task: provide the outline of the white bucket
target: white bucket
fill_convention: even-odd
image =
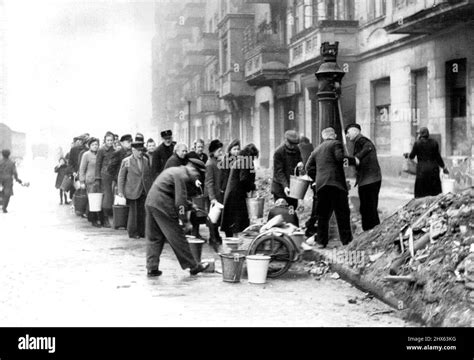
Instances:
[[[442,190],[443,194],[453,193],[454,195],[455,191],[455,180],[453,179],[447,178],[443,178],[442,181]]]
[[[121,206],[125,206],[127,205],[127,201],[125,197],[120,197],[122,196],[115,195],[114,198],[114,205]]]
[[[218,221],[223,208],[225,207],[221,204],[217,202],[213,206],[212,204],[208,215],[208,216],[210,220],[213,224],[216,224]]]
[[[269,265],[271,258],[270,256],[260,255],[250,255],[246,257],[247,262],[247,266],[248,282],[255,284],[262,284],[266,283],[267,274]]]
[[[89,211],[92,212],[100,212],[102,209],[102,204],[103,194],[101,193],[89,193],[88,195],[89,207]]]
[[[239,246],[244,242],[241,239],[237,238],[230,237],[228,238],[224,238],[223,240],[224,250],[227,252],[231,252],[237,250],[238,250]]]

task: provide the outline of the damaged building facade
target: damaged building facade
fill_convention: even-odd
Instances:
[[[261,151],[259,166],[270,167],[274,149],[281,143],[285,130],[294,129],[308,137],[315,146],[320,142],[318,118],[317,81],[314,75],[321,63],[320,47],[323,42],[339,42],[338,63],[346,73],[342,83],[341,103],[344,123],[358,122],[376,145],[384,174],[397,175],[402,171],[403,153],[409,151],[419,127],[427,126],[440,144],[442,154],[454,170],[459,182],[471,182],[473,153],[474,47],[470,37],[474,29],[474,1],[352,0],[206,0],[183,1],[163,0],[156,3],[156,34],[153,44],[153,109],[154,119],[160,129],[173,128],[177,140],[184,142],[199,137],[208,141],[216,137],[227,143],[238,137],[245,143],[254,142]]]

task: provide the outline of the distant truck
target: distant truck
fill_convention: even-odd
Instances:
[[[23,160],[26,154],[26,134],[21,132],[17,132],[10,129],[6,124],[0,123],[0,150],[7,149],[11,150],[11,160]]]

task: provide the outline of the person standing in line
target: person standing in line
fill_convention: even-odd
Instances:
[[[161,172],[162,172],[165,167],[167,160],[173,155],[175,143],[173,140],[172,130],[167,130],[162,132],[161,131],[162,142],[153,153],[151,164],[152,164],[152,171],[153,179],[156,179]]]
[[[177,167],[186,165],[188,161],[188,156],[187,158],[188,150],[187,145],[182,143],[178,144],[174,147],[174,154],[170,157],[169,158],[166,163],[164,169],[167,169],[171,167]]]
[[[195,275],[207,269],[209,265],[208,263],[197,263],[192,254],[184,233],[191,231],[192,227],[188,220],[188,212],[191,208],[187,188],[193,186],[200,173],[205,171],[205,166],[200,160],[192,159],[187,165],[165,169],[154,182],[147,196],[145,204],[146,210],[146,230],[147,246],[146,253],[147,273],[149,277],[161,276],[163,271],[159,270],[161,254],[166,240],[170,244],[183,270],[190,269],[190,274]],[[181,220],[183,226],[179,225]]]
[[[153,154],[156,149],[156,145],[155,141],[151,138],[150,137],[147,141],[146,146],[146,153],[149,159],[150,166],[152,166],[152,164]]]
[[[298,147],[300,140],[298,133],[294,130],[290,130],[285,133],[285,143],[275,150],[273,158],[273,163],[274,171],[271,191],[274,196],[275,201],[281,198],[285,199],[291,208],[292,206],[295,211],[298,206],[298,199],[290,198],[290,187],[289,189],[290,176],[294,174],[295,168],[299,169],[301,171],[304,167],[300,151]]]
[[[329,222],[333,212],[335,212],[339,233],[340,239],[343,245],[349,244],[352,240],[352,235],[350,223],[350,212],[348,200],[348,190],[344,170],[344,150],[341,141],[336,140],[337,136],[334,129],[330,127],[322,130],[322,137],[323,141],[313,152],[310,157],[306,166],[307,174],[316,181],[315,189],[317,194],[318,204],[317,203],[318,224],[317,235],[320,248],[325,248],[329,241]]]
[[[131,144],[132,146],[133,138],[129,133],[125,135],[121,136],[120,141],[121,146],[119,150],[115,150],[111,159],[109,166],[110,172],[113,177],[114,183],[117,184],[119,171],[123,160],[128,157],[132,155]]]
[[[63,191],[61,188],[62,183],[65,177],[69,177],[72,175],[72,171],[70,167],[68,166],[65,158],[61,157],[59,160],[59,164],[54,168],[55,173],[57,173],[55,185],[56,189],[59,189],[60,201],[60,205],[63,205],[63,197],[64,199],[64,204],[67,205],[69,204],[67,197],[67,191]]]
[[[96,170],[96,162],[97,154],[99,147],[99,139],[91,137],[88,141],[89,150],[84,153],[81,158],[80,166],[79,171],[79,179],[81,183],[81,189],[86,189],[88,194],[92,193],[96,193],[100,191],[96,184],[95,178]],[[103,216],[102,212],[88,212],[88,220],[96,227],[101,227],[103,223]]]
[[[224,196],[224,208],[222,212],[221,228],[225,233],[227,237],[233,237],[233,235],[242,231],[250,225],[249,217],[246,203],[247,193],[256,190],[255,179],[256,175],[255,172],[254,159],[258,158],[259,152],[254,144],[249,144],[244,147],[235,161],[232,166]]]
[[[419,198],[429,196],[435,196],[441,193],[442,189],[439,171],[440,168],[443,169],[444,174],[450,174],[441,156],[437,141],[431,138],[427,127],[423,127],[418,130],[419,138],[415,143],[410,154],[404,154],[405,158],[414,159],[416,156],[417,160],[415,187],[415,198]]]
[[[128,232],[130,238],[145,238],[145,202],[147,194],[151,186],[151,170],[147,159],[143,155],[144,149],[144,143],[135,141],[132,145],[132,155],[124,159],[118,177],[118,195],[126,198],[129,206],[129,212],[127,228]]]
[[[112,206],[113,208],[113,193],[112,184],[114,179],[110,167],[115,150],[113,146],[114,136],[113,132],[107,132],[104,138],[104,145],[97,151],[96,165],[95,182],[96,187],[100,189],[103,194],[102,207],[104,218],[103,226],[107,228],[111,228],[110,219],[113,215]]]
[[[206,164],[208,160],[208,156],[204,152],[205,144],[204,140],[200,139],[198,139],[194,141],[195,145],[194,150],[188,153],[188,158],[195,158],[200,160],[204,163]]]
[[[21,185],[24,183],[19,179],[15,163],[9,158],[11,153],[7,148],[2,151],[2,158],[0,161],[0,190],[3,194],[3,202],[2,207],[3,213],[8,213],[7,209],[10,201],[10,197],[14,195],[13,190],[13,180],[17,181]]]
[[[222,161],[218,162],[218,166],[222,171],[222,191],[225,193],[231,169],[233,164],[238,157],[241,149],[241,144],[239,139],[235,139],[228,145],[226,154],[223,156]]]
[[[356,167],[356,181],[355,186],[358,186],[358,190],[360,202],[360,212],[362,220],[362,227],[364,231],[370,230],[380,223],[378,212],[378,204],[379,196],[382,180],[381,170],[378,161],[375,145],[366,137],[361,134],[361,129],[360,124],[353,124],[347,125],[346,130],[347,137],[354,143],[353,157],[349,158],[349,164]]]
[[[223,146],[222,142],[216,139],[211,141],[209,147],[209,158],[206,164],[204,195],[209,198],[211,206],[214,206],[218,204],[223,204],[224,191],[222,189],[222,184],[223,172],[218,166],[218,162],[222,160],[223,154],[222,150]],[[214,224],[209,219],[207,222],[210,236],[209,243],[217,253],[218,246],[222,243],[222,239],[219,233],[219,227],[218,223]]]

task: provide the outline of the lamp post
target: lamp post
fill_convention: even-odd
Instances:
[[[191,117],[191,100],[187,100],[188,108],[188,142],[189,150],[191,147],[191,128],[192,124]]]
[[[318,80],[318,93],[317,93],[319,105],[319,129],[322,130],[328,127],[334,128],[339,139],[343,140],[343,131],[339,111],[339,97],[341,93],[341,81],[345,74],[345,73],[337,64],[338,47],[339,43],[337,41],[333,44],[326,42],[321,45],[321,55],[324,61],[315,75]]]

